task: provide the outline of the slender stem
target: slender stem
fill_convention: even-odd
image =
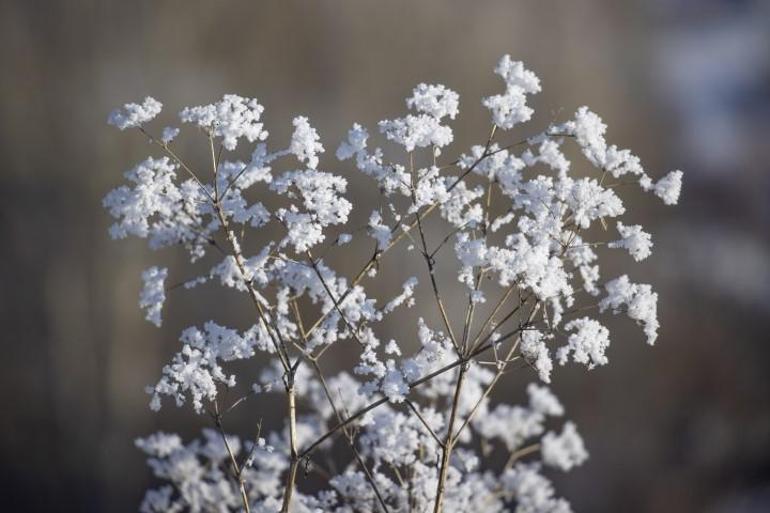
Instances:
[[[251,449],[247,455],[243,459],[241,465],[243,469],[243,467],[251,465],[252,458],[257,450],[259,446],[260,437],[262,429],[262,419],[260,418],[257,425],[256,435],[254,437],[254,441]]]
[[[137,128],[148,138],[150,142],[155,144],[162,148],[175,162],[181,166],[196,183],[208,198],[213,202],[214,198],[209,191],[201,181],[195,172],[181,159],[177,155],[167,144],[158,140],[148,132],[141,126]]]
[[[441,464],[434,508],[434,513],[440,513],[443,506],[443,498],[445,491],[445,485],[447,472],[452,449],[457,442],[462,431],[469,423],[478,410],[481,403],[489,394],[512,359],[513,355],[517,349],[520,340],[521,330],[518,330],[519,336],[516,342],[511,347],[505,359],[505,363],[498,371],[480,399],[476,403],[474,407],[455,435],[453,433],[457,407],[461,391],[463,375],[465,366],[461,367],[454,396],[446,441],[442,453]],[[536,303],[528,317],[527,323],[531,322],[540,306],[540,303]],[[510,462],[513,458],[513,454],[510,460]]]
[[[463,327],[463,334],[461,347],[464,352],[468,350],[468,341],[473,321],[476,305],[474,298],[474,294],[480,290],[481,283],[485,274],[484,270],[480,270],[477,277],[474,289],[468,296],[468,303],[466,311],[465,321]]]
[[[354,339],[359,345],[363,345],[357,334],[357,329],[350,324],[343,312],[341,308],[341,303],[335,298],[334,294],[328,285],[310,251],[308,250],[306,253],[308,260],[315,273],[316,274],[330,299],[333,303],[334,307],[338,313]]]
[[[216,427],[219,432],[225,446],[231,465],[233,474],[238,483],[242,501],[246,513],[250,513],[250,505],[245,486],[245,480],[243,479],[242,468],[238,463],[234,453],[228,440],[222,422],[222,417],[219,411],[218,403],[215,400],[214,405],[215,409],[214,420]]]
[[[541,447],[541,444],[535,443],[511,453],[503,468],[504,471],[510,469],[517,460],[525,456],[538,451]]]
[[[440,447],[444,448],[444,441],[441,440],[422,415],[412,401],[407,399],[405,402],[418,419],[419,419],[429,433],[434,439]]]
[[[287,377],[287,382],[286,389],[288,401],[289,427],[290,459],[290,466],[284,491],[281,513],[288,513],[292,499],[300,459],[298,456],[296,444],[297,435],[296,430],[296,404],[295,391],[292,371]]]
[[[377,499],[385,513],[389,513],[389,510],[371,472],[366,465],[364,459],[355,445],[354,434],[346,427],[342,429],[348,441],[350,447],[358,464],[362,469]],[[304,351],[301,353],[308,359],[318,378],[327,399],[333,411],[339,422],[343,420],[342,415],[335,403],[317,359],[318,358],[312,358]],[[304,329],[302,318],[296,301],[292,301],[295,317],[305,346],[309,345]]]
[[[462,225],[458,226],[451,230],[430,254],[429,256],[432,258],[439,252],[454,235],[458,233],[466,227],[468,223],[463,223]]]
[[[514,355],[519,346],[521,339],[522,331],[520,331],[516,341],[511,347],[504,358],[499,361],[499,366],[495,375],[462,424],[453,438],[456,443],[465,427],[468,426],[478,411],[485,398],[487,398],[511,362],[515,360]],[[531,323],[541,305],[538,302],[533,308],[528,317],[527,323]]]
[[[471,349],[470,350],[472,354],[477,347],[478,347],[486,341],[490,339],[493,334],[504,324],[518,312],[526,303],[531,295],[531,293],[525,300],[515,307],[499,321],[495,323],[494,327],[492,329],[487,335],[482,338],[480,332],[473,344],[470,345]],[[500,342],[501,339],[495,342]]]
[[[467,361],[460,368],[453,397],[446,437],[443,445],[441,459],[438,482],[436,490],[436,497],[433,509],[434,513],[440,513],[442,510],[447,474],[449,466],[449,461],[454,444],[453,436],[454,426],[463,385],[467,368]]]
[[[378,261],[379,257],[382,252],[375,252],[368,262],[361,268],[352,281],[350,285],[340,297],[337,302],[340,303],[344,302],[347,297],[365,276],[374,264]],[[306,334],[309,338],[315,330],[328,316],[334,309],[329,309],[328,311],[320,315],[311,327],[307,330]]]
[[[227,220],[221,208],[221,204],[218,201],[213,205],[231,248],[231,251],[253,304],[257,312],[261,325],[268,335],[274,348],[285,371],[288,372],[291,366],[283,344],[282,344],[280,331],[276,329],[273,332],[270,328],[265,311],[261,302],[259,296],[250,280],[246,279],[248,275],[245,268],[245,261],[234,234],[230,228]]]
[[[494,318],[513,292],[517,287],[518,285],[515,283],[509,287],[500,299],[482,325],[473,341],[474,344],[480,339],[486,329],[487,329],[494,319]]]
[[[437,279],[435,273],[435,261],[429,256],[420,214],[418,209],[416,213],[419,233],[423,252],[428,269],[430,279],[435,299],[444,324],[447,330],[453,345],[458,354],[461,354],[461,349],[454,333],[450,322],[440,293],[438,287]]]
[[[356,447],[353,433],[346,427],[341,428],[347,440],[357,462],[362,469],[366,478],[374,493],[381,507],[385,513],[389,513],[389,509],[375,481],[374,477],[365,462],[360,452]],[[343,418],[341,413],[335,404],[325,379],[320,368],[320,366],[316,360],[311,360],[311,364],[316,372],[325,394],[339,422],[342,422]]]
[[[271,340],[278,355],[285,372],[285,380],[290,424],[289,428],[290,456],[291,461],[287,483],[284,493],[282,513],[287,513],[291,502],[299,460],[297,456],[296,437],[296,401],[294,387],[294,375],[298,365],[292,365],[289,358],[288,350],[283,342],[281,334],[277,326],[273,326],[274,332],[271,332],[263,306],[257,293],[246,272],[245,261],[236,238],[230,227],[221,205],[218,190],[218,174],[217,158],[214,147],[213,138],[209,133],[209,138],[214,178],[214,191],[213,206],[227,239],[231,246],[232,254],[262,325]]]
[[[481,156],[468,167],[448,188],[447,191],[450,192],[485,159],[503,150],[491,151],[490,150],[496,132],[497,126],[493,125],[491,132]],[[451,164],[455,165],[459,163],[458,159]],[[521,144],[520,142],[515,144]]]

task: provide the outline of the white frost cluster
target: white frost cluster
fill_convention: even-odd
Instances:
[[[483,105],[492,111],[492,117],[495,125],[505,130],[509,130],[516,125],[530,120],[534,110],[526,104],[528,94],[538,93],[541,89],[538,77],[532,72],[525,69],[523,63],[519,61],[513,61],[509,55],[504,55],[494,71],[502,77],[506,84],[506,89],[505,93],[489,97],[484,99]]]
[[[391,238],[391,231],[389,227],[383,223],[381,214],[377,211],[373,211],[370,216],[369,221],[369,228],[371,235],[377,243],[378,250],[384,250],[389,245]]]
[[[483,416],[478,417],[474,422],[474,428],[486,439],[499,439],[510,452],[521,449],[525,442],[541,435],[545,430],[545,423],[548,417],[558,417],[564,415],[564,409],[558,400],[547,387],[542,387],[531,383],[527,388],[529,399],[529,406],[511,406],[507,404],[500,404]]]
[[[652,190],[656,196],[662,199],[666,205],[673,205],[677,204],[681,193],[683,172],[679,170],[673,170],[653,184],[650,179],[642,182],[642,187],[646,190]]]
[[[292,199],[302,199],[301,207],[293,203],[287,208],[279,208],[275,215],[287,229],[287,235],[280,243],[281,247],[288,245],[293,246],[296,252],[301,254],[325,240],[324,229],[329,226],[344,224],[347,220],[353,205],[343,196],[347,187],[347,181],[342,177],[313,169],[308,169],[303,171],[289,171],[275,178],[270,185],[271,190]]]
[[[161,406],[161,396],[166,395],[175,398],[177,406],[183,405],[189,396],[197,413],[201,413],[204,408],[203,400],[213,401],[217,396],[217,384],[233,387],[237,381],[234,375],[228,375],[222,366],[224,362],[246,359],[254,355],[255,347],[260,344],[255,334],[261,330],[252,330],[241,335],[237,331],[220,326],[209,320],[202,331],[194,327],[185,330],[180,337],[184,347],[163,370],[163,376],[156,386],[147,389],[152,396],[151,409],[158,410]]]
[[[142,273],[143,288],[140,294],[139,306],[146,311],[146,319],[150,322],[159,327],[162,325],[161,312],[166,298],[165,289],[165,282],[168,272],[168,268],[160,268],[153,266]]]
[[[525,464],[519,463],[507,471],[501,478],[504,492],[516,499],[515,513],[572,513],[572,509],[566,500],[556,497],[552,482],[540,474],[540,464]]]
[[[414,89],[412,97],[407,100],[407,106],[418,113],[392,120],[384,120],[379,123],[380,131],[390,140],[403,146],[408,153],[417,148],[423,148],[431,146],[442,148],[453,141],[453,133],[450,127],[441,124],[444,117],[455,118],[458,112],[459,98],[456,92],[450,90],[442,85],[434,85],[420,84]]]
[[[376,180],[381,191],[388,196],[397,190],[405,195],[409,193],[408,185],[410,177],[403,164],[393,163],[384,163],[383,158],[383,152],[379,147],[370,152],[367,147],[369,136],[368,131],[357,123],[348,131],[347,140],[340,144],[336,153],[338,159],[344,161],[355,157],[355,163],[358,170]]]
[[[162,142],[167,145],[173,141],[177,136],[180,132],[180,128],[170,127],[165,127],[162,132],[161,137]]]
[[[624,275],[606,283],[605,288],[607,293],[606,297],[601,300],[600,305],[601,310],[611,309],[614,313],[618,313],[623,307],[627,316],[642,325],[648,344],[652,345],[656,341],[659,324],[657,317],[657,293],[653,292],[649,284],[632,284],[627,276]]]
[[[239,138],[244,138],[250,142],[261,141],[267,138],[268,132],[264,130],[260,119],[264,109],[255,99],[245,98],[230,94],[224,96],[219,102],[202,106],[184,108],[180,113],[181,122],[194,124],[202,128],[215,137],[221,137],[223,146],[229,150],[235,150]]]
[[[180,127],[165,127],[155,136],[150,124],[162,108],[152,97],[112,112],[108,122],[122,130],[136,128],[162,153],[145,158],[125,173],[126,180],[102,201],[112,218],[110,236],[146,238],[151,249],[182,248],[192,264],[182,287],[165,287],[169,270],[155,266],[145,270],[139,304],[148,320],[159,327],[166,296],[219,286],[242,296],[253,312],[247,329],[224,326],[212,320],[184,329],[180,347],[147,390],[153,410],[169,399],[198,413],[213,412],[216,430],[204,430],[202,438],[185,443],[176,435],[159,433],[136,442],[162,486],[146,492],[142,513],[281,511],[286,500],[295,513],[347,513],[362,511],[433,511],[440,498],[442,512],[570,513],[569,502],[558,497],[546,473],[580,466],[589,456],[573,422],[563,420],[564,408],[550,388],[530,382],[524,405],[498,381],[507,372],[527,373],[539,382],[550,383],[559,365],[574,362],[592,369],[607,364],[611,334],[602,317],[622,313],[640,326],[650,344],[658,338],[657,295],[648,284],[632,283],[626,275],[607,281],[602,274],[603,247],[625,249],[636,263],[652,254],[652,237],[642,226],[626,222],[625,185],[634,184],[672,206],[680,199],[683,175],[678,169],[654,181],[634,154],[607,142],[607,126],[597,114],[582,106],[568,119],[517,141],[507,131],[533,118],[528,98],[542,89],[537,75],[506,55],[494,70],[505,82],[505,92],[482,99],[491,116],[491,135],[450,158],[442,156],[454,138],[451,122],[459,115],[459,94],[443,85],[419,83],[406,101],[407,113],[378,122],[379,134],[355,123],[336,149],[340,174],[324,171],[322,138],[306,116],[294,117],[290,139],[274,146],[262,121],[263,108],[257,100],[229,94],[213,104],[183,108]],[[287,423],[266,417],[258,438],[226,434],[222,420],[233,407],[247,409],[254,394],[270,394],[290,414]],[[192,164],[169,145],[191,125],[208,158]],[[356,198],[348,191],[348,166],[370,179],[379,197]],[[336,375],[327,375],[326,355],[342,351],[351,367]],[[590,164],[577,175],[572,171],[571,153]],[[493,450],[508,461],[502,468],[485,458]],[[310,488],[303,479],[313,472],[325,479]],[[393,255],[403,245],[407,250],[393,271]],[[354,260],[362,248],[369,253],[361,267]],[[427,301],[415,315],[407,309],[418,301]]]
[[[406,102],[408,107],[420,113],[425,114],[437,119],[449,117],[454,120],[459,111],[459,95],[455,92],[442,85],[429,85],[421,82],[413,91],[413,95]]]
[[[533,366],[537,372],[540,379],[546,383],[550,383],[550,377],[553,365],[551,354],[546,342],[547,342],[545,334],[537,330],[527,330],[521,334],[520,349],[521,353]]]
[[[213,211],[205,202],[205,192],[190,179],[177,183],[177,166],[167,157],[156,158],[149,157],[124,175],[133,186],[123,185],[113,190],[104,198],[103,204],[116,221],[110,228],[112,238],[121,239],[130,235],[149,239],[149,246],[154,249],[178,245],[185,247],[193,260],[202,257],[210,244],[211,236],[220,227]]]
[[[643,169],[639,158],[626,149],[620,149],[614,145],[608,145],[605,139],[607,126],[597,114],[584,107],[579,108],[573,120],[553,128],[553,132],[562,133],[574,136],[584,155],[593,165],[605,171],[616,179],[628,174],[636,176],[640,186],[646,191],[651,191],[667,205],[677,204],[681,190],[683,173],[678,170],[672,171],[656,182],[650,178]]]
[[[588,458],[588,454],[584,446],[584,442],[578,433],[574,422],[566,422],[560,435],[550,432],[545,435],[542,439],[542,446],[543,462],[548,465],[558,468],[564,471],[569,471],[574,467],[583,464]]]
[[[574,362],[586,364],[590,370],[598,365],[604,365],[609,363],[605,353],[610,344],[609,335],[609,330],[593,319],[586,317],[569,321],[564,327],[566,331],[576,331],[567,338],[567,344],[557,350],[557,357],[561,366],[566,363],[571,352]]]
[[[305,162],[309,168],[314,169],[318,166],[319,160],[318,155],[325,150],[319,141],[319,137],[316,130],[310,126],[307,118],[303,116],[298,116],[293,122],[295,129],[291,139],[289,151],[297,157],[300,161]]]
[[[108,118],[108,124],[112,125],[121,130],[138,127],[153,120],[162,111],[162,104],[154,98],[147,96],[141,104],[133,103],[127,103],[122,108],[112,111]]]
[[[212,429],[204,429],[203,438],[185,445],[176,434],[157,433],[135,441],[136,446],[148,456],[148,463],[156,477],[171,483],[158,489],[148,491],[139,509],[140,513],[168,513],[181,511],[210,512],[236,511],[242,503],[236,484],[228,479],[227,471],[224,466],[228,464],[230,451],[237,457],[242,457],[244,453],[250,456],[247,462],[245,478],[255,486],[259,486],[258,481],[263,478],[269,479],[276,470],[285,468],[285,463],[273,453],[274,449],[261,437],[255,441],[243,442],[236,436],[227,435],[228,449],[219,433]],[[278,484],[267,481],[268,486]]]
[[[414,292],[419,280],[415,277],[410,277],[403,285],[402,293],[395,297],[384,306],[383,313],[388,314],[392,312],[397,308],[403,304],[405,304],[409,307],[414,306]]]
[[[644,231],[640,225],[633,225],[629,226],[625,225],[621,222],[617,222],[617,228],[618,232],[622,238],[620,240],[611,242],[608,246],[612,248],[625,248],[634,259],[634,260],[639,261],[646,259],[651,253],[652,243],[650,234]]]

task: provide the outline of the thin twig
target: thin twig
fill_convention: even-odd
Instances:
[[[250,513],[250,506],[248,497],[245,486],[245,481],[242,474],[242,468],[238,463],[228,440],[222,424],[222,417],[219,411],[218,404],[215,399],[214,403],[215,411],[213,416],[214,418],[215,425],[220,434],[229,457],[232,468],[232,472],[236,480],[237,480],[244,508],[246,513]]]
[[[368,482],[372,488],[379,503],[385,513],[389,513],[389,509],[381,493],[371,472],[367,466],[360,452],[356,447],[353,434],[347,427],[343,427],[343,432],[347,439],[351,449],[357,462],[362,469]],[[343,420],[342,416],[334,401],[324,376],[317,359],[312,358],[304,351],[301,353],[308,359],[318,378],[327,399],[333,411],[339,422]],[[305,346],[309,345],[305,335],[302,318],[298,307],[296,301],[293,302],[294,307],[295,317],[301,333]]]
[[[331,437],[338,431],[378,407],[388,402],[388,398],[384,397],[363,407],[329,430],[311,443],[300,454],[300,459],[305,458],[311,453],[320,445]],[[412,382],[408,383],[408,387],[412,389],[416,388],[449,371],[477,356],[484,353],[493,347],[495,343],[487,343],[494,331],[481,340],[481,344],[469,354],[467,358],[459,358],[448,364]],[[518,328],[497,338],[496,344],[504,341],[518,333],[522,328]]]
[[[517,460],[525,456],[538,451],[541,447],[541,444],[535,443],[511,453],[503,468],[503,471],[509,470]]]
[[[176,163],[180,165],[197,184],[200,188],[208,197],[214,203],[214,198],[196,174],[183,160],[179,158],[173,150],[165,143],[158,140],[148,132],[141,126],[137,127],[143,135],[144,134],[152,143],[157,145],[163,149]]]
[[[456,443],[465,427],[468,426],[478,411],[484,399],[488,397],[491,392],[500,378],[504,373],[509,363],[515,361],[514,355],[521,340],[521,334],[524,332],[520,330],[518,339],[511,347],[503,360],[497,360],[503,364],[499,366],[495,375],[462,424],[453,438]],[[536,303],[533,308],[528,317],[527,323],[531,322],[535,315],[541,303]]]
[[[415,219],[404,227],[400,219],[393,227],[390,232],[393,233],[400,227],[401,231],[392,239],[386,247],[376,251],[370,259],[366,262],[353,279],[347,289],[338,299],[339,303],[343,303],[347,297],[385,253],[394,247],[413,229],[418,225],[418,220],[415,214]],[[493,127],[490,136],[485,147],[486,149],[480,157],[446,189],[450,192],[462,181],[484,160],[498,151],[489,151],[497,127]],[[308,338],[326,318],[330,314],[331,309],[321,315],[307,331]],[[423,220],[434,211],[440,205],[437,201],[425,208],[421,215]],[[522,143],[514,143],[511,147]]]
[[[309,263],[315,272],[330,299],[333,303],[336,310],[339,314],[343,322],[346,326],[354,339],[360,346],[364,345],[358,336],[357,332],[358,330],[351,325],[342,311],[341,304],[335,297],[333,293],[323,276],[319,268],[317,263],[314,259],[309,249],[305,252]]]
[[[421,422],[440,447],[444,448],[444,441],[441,440],[422,415],[412,401],[407,399],[405,402],[409,407],[414,414]]]

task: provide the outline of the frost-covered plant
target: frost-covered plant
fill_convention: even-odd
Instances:
[[[324,146],[306,117],[295,117],[293,134],[285,147],[269,148],[259,102],[229,94],[216,103],[182,109],[180,122],[195,126],[211,160],[196,165],[183,159],[172,145],[181,128],[168,126],[156,137],[147,126],[162,110],[153,98],[115,110],[108,121],[120,129],[137,129],[161,150],[126,173],[129,183],[109,193],[103,203],[115,219],[110,235],[147,238],[152,249],[181,245],[198,269],[179,291],[212,282],[244,294],[254,309],[253,326],[243,331],[208,321],[181,332],[181,348],[149,389],[151,408],[158,410],[166,398],[213,417],[213,429],[204,430],[202,439],[185,444],[177,435],[159,433],[137,441],[163,485],[145,494],[142,512],[417,512],[516,511],[522,513],[569,512],[569,503],[558,497],[544,472],[548,466],[566,472],[589,457],[574,423],[567,421],[559,432],[547,427],[564,414],[563,406],[545,385],[529,384],[527,405],[510,406],[510,391],[500,389],[494,405],[489,396],[505,372],[515,366],[548,384],[555,367],[573,361],[591,368],[608,363],[609,330],[599,322],[599,313],[624,314],[641,326],[649,345],[657,338],[656,295],[648,284],[633,283],[626,275],[600,282],[598,247],[626,249],[635,262],[649,256],[653,242],[641,227],[618,220],[626,212],[618,191],[633,182],[672,205],[679,197],[682,174],[676,170],[654,182],[636,156],[605,141],[606,125],[584,106],[570,120],[522,138],[507,135],[533,116],[527,97],[541,90],[536,75],[505,55],[495,70],[505,83],[505,91],[482,100],[493,116],[490,137],[450,162],[441,158],[454,136],[449,123],[459,114],[459,95],[442,85],[419,84],[407,100],[408,115],[378,123],[381,135],[404,151],[393,161],[371,144],[369,131],[356,123],[336,151],[339,169],[354,167],[376,183],[381,206],[350,203],[345,177],[319,169]],[[257,394],[272,394],[287,406],[285,423],[260,428],[256,436],[244,441],[224,430],[225,415]],[[367,289],[393,247],[408,243],[418,277],[407,278],[396,297],[374,298]],[[140,305],[149,321],[160,326],[170,270],[153,267],[144,272]],[[386,337],[383,321],[414,305],[417,288],[425,286],[439,325],[420,319],[417,325]],[[338,273],[322,256],[357,242],[371,246],[371,257],[358,268]],[[358,363],[348,372],[326,376],[319,362],[337,347],[358,352]],[[573,143],[591,166],[576,176],[562,147]],[[234,373],[229,362],[255,359],[262,363],[259,377]],[[252,392],[233,401],[221,393],[245,382]],[[246,162],[227,158],[246,143],[256,143]],[[325,484],[307,484],[307,473],[317,473]],[[439,218],[440,228],[426,229],[428,217]],[[465,293],[446,295],[447,287],[462,287]],[[618,237],[605,235],[613,224]],[[503,459],[488,456],[495,448]]]

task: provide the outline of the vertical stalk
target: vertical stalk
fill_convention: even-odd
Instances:
[[[454,444],[453,434],[454,430],[454,424],[456,419],[458,406],[467,367],[467,361],[460,365],[456,386],[453,398],[446,438],[443,446],[439,474],[439,480],[437,485],[435,505],[434,506],[434,513],[440,513],[442,510],[447,474],[449,466],[449,461]]]
[[[245,261],[235,234],[231,230],[227,219],[222,208],[218,185],[218,161],[214,147],[213,136],[209,133],[209,139],[212,161],[214,184],[213,207],[232,250],[232,255],[240,272],[250,297],[255,307],[260,321],[270,338],[278,355],[285,372],[287,397],[290,425],[289,429],[290,447],[290,468],[283,500],[282,512],[287,513],[291,502],[299,461],[296,443],[296,402],[294,384],[294,375],[296,371],[296,366],[292,366],[288,351],[281,336],[280,330],[273,324],[275,334],[271,333],[267,317],[254,287],[247,277],[245,266]],[[245,493],[245,487],[242,487],[242,495],[247,513],[249,512],[248,498]]]
[[[290,506],[293,494],[299,462],[298,453],[296,443],[296,400],[293,376],[293,371],[287,375],[287,384],[286,388],[288,401],[289,425],[290,461],[290,467],[284,492],[283,501],[281,512],[288,513]]]
[[[497,371],[493,378],[464,421],[452,438],[456,441],[466,426],[468,426],[478,411],[482,403],[489,395],[507,368],[510,363],[520,357],[513,357],[520,344],[523,332],[519,330],[517,339],[513,344],[505,356],[501,361],[502,365]],[[528,317],[525,325],[529,325],[540,308],[541,303],[538,300],[533,307]]]

